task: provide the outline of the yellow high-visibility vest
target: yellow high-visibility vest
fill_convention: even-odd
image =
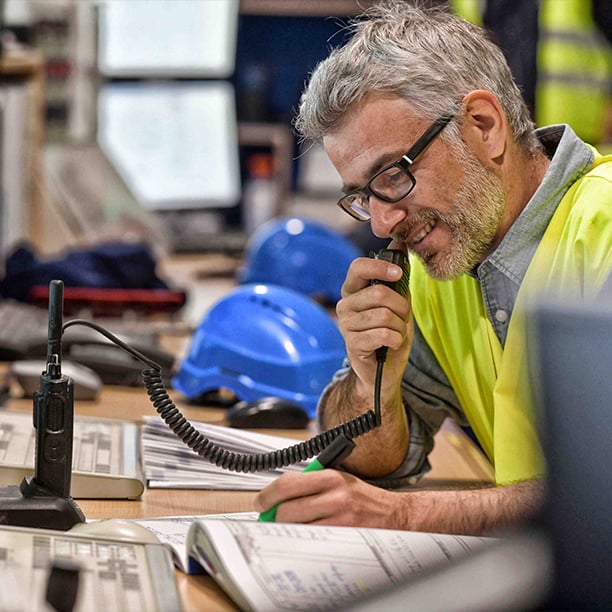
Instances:
[[[478,282],[467,275],[445,282],[436,281],[428,276],[420,260],[412,255],[410,285],[414,317],[453,387],[465,414],[484,451],[493,464],[497,484],[508,484],[533,478],[543,474],[545,469],[533,406],[526,338],[526,314],[531,303],[542,294],[565,297],[578,295],[582,299],[589,299],[595,296],[612,270],[612,156],[601,156],[596,152],[596,160],[587,174],[573,184],[561,201],[529,266],[517,297],[503,350],[488,318]]]

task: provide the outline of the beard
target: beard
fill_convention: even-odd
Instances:
[[[448,227],[451,237],[450,247],[443,251],[424,248],[414,250],[415,254],[421,259],[429,275],[436,280],[449,280],[460,276],[471,270],[482,261],[492,245],[504,212],[505,197],[501,180],[489,169],[484,166],[469,150],[463,141],[456,155],[464,171],[463,183],[457,193],[450,213],[444,213],[432,208],[423,208],[417,218],[411,221],[410,226],[414,227],[425,222],[442,222]],[[410,232],[402,231],[393,238],[403,243]]]

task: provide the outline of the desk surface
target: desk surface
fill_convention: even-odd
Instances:
[[[93,519],[114,517],[125,518],[226,513],[252,510],[255,492],[147,489],[140,500],[77,500],[87,517]],[[443,487],[491,483],[494,476],[491,465],[458,426],[447,420],[437,434],[435,447],[430,456],[431,470],[417,487]],[[236,264],[222,257],[205,258],[184,256],[164,261],[163,272],[179,286],[189,287],[191,293],[182,318],[192,326],[197,325],[203,313],[217,300],[235,285],[231,277],[206,282],[206,273]],[[155,411],[144,389],[112,387],[108,386],[103,389],[97,402],[75,402],[76,415],[139,420],[145,415],[156,415]],[[236,607],[211,578],[204,576],[188,576],[177,571],[177,581],[185,612],[198,610],[233,611]],[[200,408],[182,403],[179,394],[170,391],[171,396],[188,419],[224,425],[224,409]],[[181,357],[186,348],[185,338],[166,338],[167,349]],[[9,408],[32,412],[32,401],[28,399],[10,399]],[[310,431],[282,430],[264,432],[303,439],[311,436]]]
[[[93,519],[113,517],[130,518],[159,516],[225,513],[251,510],[255,492],[147,489],[140,500],[77,500],[87,517]],[[432,469],[418,486],[425,487],[441,487],[492,482],[493,470],[482,454],[454,423],[446,421],[437,436],[435,447],[430,457]],[[97,402],[75,402],[75,413],[79,415],[139,420],[143,415],[154,415],[155,411],[143,389],[105,387]],[[207,609],[225,611],[236,610],[235,606],[217,586],[211,578],[203,576],[187,576],[177,571],[178,588],[186,611]],[[217,424],[224,424],[223,410],[216,408],[200,408],[182,404],[177,396],[171,392],[175,400],[187,418]],[[9,408],[32,411],[32,400],[10,399]],[[271,430],[266,432],[291,437],[307,438],[311,433],[307,431]]]

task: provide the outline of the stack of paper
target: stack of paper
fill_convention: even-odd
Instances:
[[[144,481],[140,449],[140,425],[134,422],[110,419],[77,416],[74,420],[73,451],[71,495],[78,499],[122,498],[135,499],[140,497],[144,491]],[[32,413],[0,409],[0,483],[18,485],[24,477],[33,475],[35,464],[36,432],[33,426]]]
[[[175,435],[160,417],[146,416],[143,424],[142,435],[145,476],[148,488],[206,489],[229,490],[259,490],[269,484],[284,471],[301,471],[307,466],[308,461],[302,462],[275,470],[247,473],[230,471],[218,466],[199,456],[180,440]],[[211,441],[230,451],[250,454],[263,453],[294,446],[301,441],[292,438],[280,437],[242,430],[196,422],[192,422],[193,427]]]

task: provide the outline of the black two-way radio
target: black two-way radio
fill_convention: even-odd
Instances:
[[[72,457],[73,413],[73,392],[72,381],[61,373],[61,341],[63,332],[69,327],[79,325],[90,327],[148,366],[142,373],[144,384],[154,407],[176,436],[200,456],[216,465],[232,471],[249,472],[276,469],[311,458],[329,446],[339,436],[352,439],[381,425],[380,388],[386,346],[377,351],[378,364],[374,394],[374,409],[290,447],[265,453],[243,454],[227,450],[212,442],[190,424],[167,394],[162,379],[161,366],[98,325],[86,320],[74,319],[62,324],[63,287],[62,281],[52,281],[50,288],[49,319],[49,338],[46,370],[41,374],[41,386],[34,399],[34,422],[37,432],[36,468],[34,478],[25,478],[20,487],[0,487],[0,523],[27,526],[43,526],[58,529],[67,529],[84,520],[81,510],[69,496]],[[370,256],[399,265],[404,271],[402,278],[394,283],[383,282],[403,295],[407,295],[409,274],[407,258],[401,250],[383,249]]]
[[[34,426],[36,430],[36,452],[35,474],[31,486],[40,487],[58,497],[66,498],[70,496],[73,440],[74,402],[74,388],[73,381],[61,373],[61,350],[63,315],[63,284],[59,281],[52,281],[50,286],[49,309],[48,342],[46,370],[42,372],[40,379],[40,389],[34,393]]]
[[[74,411],[72,380],[61,373],[61,341],[63,330],[63,281],[51,281],[50,288],[47,361],[45,370],[40,375],[40,390],[34,393],[33,419],[36,436],[35,472],[33,477],[25,477],[20,486],[0,487],[0,524],[67,530],[77,523],[86,521],[83,512],[70,496],[72,461]]]

